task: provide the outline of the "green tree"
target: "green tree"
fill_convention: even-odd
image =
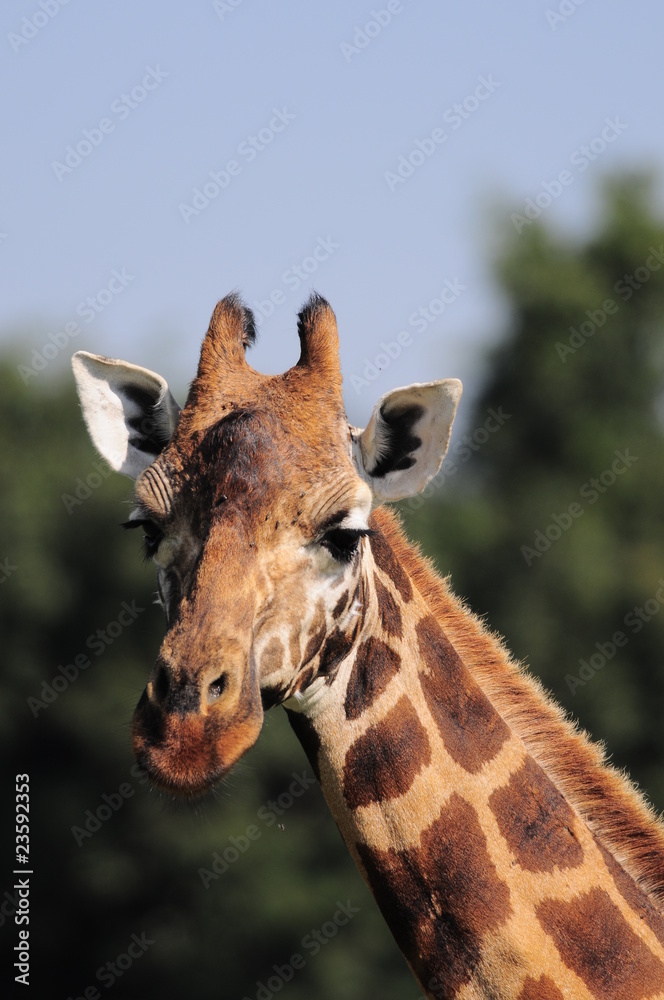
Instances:
[[[643,177],[608,181],[602,191],[601,220],[595,232],[583,240],[565,238],[542,220],[513,235],[497,261],[496,272],[510,311],[507,332],[487,361],[488,377],[451,449],[427,506],[404,505],[407,522],[436,556],[440,569],[452,573],[452,586],[507,639],[507,643],[593,736],[606,742],[616,764],[627,767],[661,809],[664,804],[664,730],[664,524],[661,507],[664,491],[663,382],[664,366],[664,221],[656,214],[654,184]]]

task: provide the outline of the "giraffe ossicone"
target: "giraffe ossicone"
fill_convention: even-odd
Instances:
[[[343,406],[336,322],[328,303],[314,295],[299,314],[300,360],[283,375],[264,376],[249,366],[244,355],[256,336],[251,312],[232,294],[216,305],[184,409],[180,409],[162,376],[134,365],[78,351],[73,366],[84,417],[94,445],[113,468],[134,478],[136,504],[127,526],[143,529],[146,553],[154,558],[168,629],[132,722],[133,751],[158,786],[189,797],[209,789],[255,741],[267,709],[283,704],[314,769],[338,826],[425,995],[436,998],[525,1000],[664,998],[664,829],[634,787],[604,762],[601,751],[576,729],[405,539],[395,517],[379,505],[420,492],[441,467],[461,392],[459,380],[449,379],[393,390],[378,401],[365,430],[349,427]]]

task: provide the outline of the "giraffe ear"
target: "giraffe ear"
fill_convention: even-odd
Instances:
[[[154,372],[128,363],[80,351],[73,355],[72,366],[85,422],[93,443],[102,456],[114,470],[135,478],[150,465],[171,439],[178,419],[180,408],[171,393],[165,380]]]
[[[447,451],[452,425],[462,390],[462,383],[454,378],[396,389],[386,394],[378,401],[365,430],[354,433],[355,455],[361,474],[369,484],[374,494],[375,503],[398,500],[419,493],[437,472]]]

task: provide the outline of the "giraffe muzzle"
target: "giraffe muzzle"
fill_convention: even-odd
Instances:
[[[133,751],[139,764],[147,771],[155,785],[177,795],[195,797],[210,790],[255,742],[262,726],[263,711],[258,684],[249,665],[242,674],[236,669],[223,670],[214,665],[193,675],[173,668],[160,658],[137,705],[132,722]]]

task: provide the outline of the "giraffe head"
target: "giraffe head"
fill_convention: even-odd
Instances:
[[[157,785],[191,796],[210,788],[258,738],[265,709],[293,698],[314,698],[330,681],[354,640],[362,599],[362,559],[372,506],[418,493],[441,466],[462,386],[454,378],[396,390],[380,398],[365,430],[349,427],[343,407],[336,321],[326,301],[314,295],[299,315],[300,360],[281,376],[264,376],[247,365],[245,351],[255,338],[252,313],[232,294],[217,304],[203,345],[197,373],[182,411],[159,374],[130,364],[78,351],[72,361],[85,421],[96,448],[114,469],[135,478],[135,507],[126,525],[143,529],[145,549],[157,567],[159,597],[169,626],[150,678],[135,711],[132,729],[135,754]]]

